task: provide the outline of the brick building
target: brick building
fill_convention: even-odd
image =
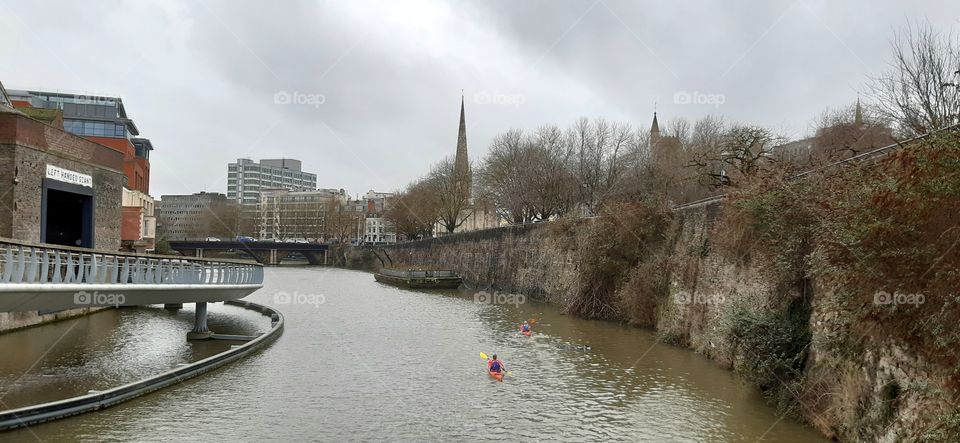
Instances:
[[[114,251],[120,248],[121,228],[121,205],[124,182],[124,155],[118,151],[76,135],[57,127],[32,118],[12,107],[13,103],[0,84],[0,188],[0,236],[24,241],[88,247]]]
[[[149,195],[150,168],[149,157],[153,147],[149,139],[143,138],[133,120],[128,117],[122,99],[117,97],[72,94],[27,90],[10,90],[8,94],[12,105],[29,116],[45,122],[119,152],[123,159],[122,170],[126,178],[124,187],[129,191],[120,202],[124,208],[122,214],[121,249],[140,252],[153,250],[155,242],[155,219],[153,213],[154,201]]]

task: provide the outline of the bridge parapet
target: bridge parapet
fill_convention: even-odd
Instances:
[[[315,243],[298,243],[267,241],[205,241],[183,240],[170,240],[169,244],[172,249],[186,256],[202,257],[209,251],[234,251],[247,253],[260,263],[266,265],[279,265],[283,259],[291,253],[298,253],[308,260],[311,265],[326,265],[328,245]]]
[[[262,266],[251,261],[223,259],[219,260],[174,256],[148,255],[105,251],[46,244],[35,244],[0,238],[0,312],[9,312],[39,309],[62,309],[74,307],[110,306],[113,300],[75,300],[62,295],[74,295],[79,291],[109,291],[123,295],[124,304],[134,305],[147,304],[221,301],[238,299],[262,287],[264,275]]]
[[[147,284],[263,284],[263,267],[255,263],[236,260],[216,260],[169,256],[154,256],[107,252],[78,248],[29,244],[0,239],[0,283],[88,283],[109,284],[122,283]]]

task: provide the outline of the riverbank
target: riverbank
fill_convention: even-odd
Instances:
[[[377,248],[351,247],[331,250],[337,265],[373,271],[387,263],[438,266],[460,271],[469,287],[519,293],[557,305],[564,311],[581,317],[619,321],[657,331],[658,340],[695,350],[734,371],[761,390],[784,413],[801,418],[827,437],[844,441],[955,441],[960,430],[955,349],[957,322],[952,322],[955,305],[947,284],[924,286],[926,304],[908,304],[919,292],[898,292],[911,287],[910,269],[899,269],[888,260],[909,251],[910,241],[929,241],[927,233],[948,233],[924,222],[942,218],[943,202],[887,214],[888,206],[871,207],[877,200],[873,192],[940,197],[915,188],[938,182],[944,171],[927,170],[927,183],[913,175],[895,184],[905,190],[883,188],[884,177],[918,173],[910,165],[953,158],[941,151],[935,155],[906,153],[869,171],[859,171],[811,186],[809,181],[776,184],[771,191],[744,194],[725,204],[715,203],[674,212],[640,204],[615,206],[596,219],[497,228]],[[948,248],[937,261],[915,252],[907,258],[933,270],[957,255]],[[914,240],[891,237],[891,230],[877,232],[876,218],[894,229],[911,230]],[[842,246],[858,235],[875,243],[878,252]],[[949,273],[928,277],[934,283],[949,281]],[[951,204],[949,188],[941,185],[944,202]],[[952,141],[938,146],[956,150]]]

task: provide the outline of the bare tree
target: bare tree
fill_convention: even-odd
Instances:
[[[437,214],[439,221],[448,232],[453,232],[468,218],[472,215],[470,196],[471,196],[471,173],[469,164],[465,170],[456,170],[454,159],[446,158],[433,167],[427,180],[438,201],[438,209]]]
[[[676,138],[683,144],[688,144],[691,136],[691,126],[688,120],[682,117],[680,118],[672,119],[665,125],[665,129],[662,135]]]
[[[960,123],[960,48],[960,44],[952,34],[944,35],[934,30],[929,23],[913,24],[909,23],[896,34],[891,44],[894,52],[890,70],[871,81],[869,90],[877,102],[879,111],[891,120],[896,122],[904,136],[921,134]]]
[[[601,118],[592,122],[585,118],[581,118],[566,132],[566,142],[571,155],[571,168],[580,184],[579,200],[588,214],[596,214],[601,203],[616,191],[623,171],[620,162],[624,152],[628,149],[633,138],[633,128],[624,122],[611,124]]]
[[[532,166],[528,150],[528,143],[522,130],[512,129],[494,137],[491,147],[480,173],[478,186],[483,197],[496,205],[498,214],[505,220],[511,223],[521,223],[529,221],[529,175],[529,171]]]
[[[772,153],[773,147],[781,143],[783,138],[775,135],[767,129],[753,126],[736,125],[725,132],[721,140],[718,152],[708,152],[691,160],[690,165],[697,168],[701,182],[712,187],[738,186],[740,180],[756,175],[766,163],[772,162]]]
[[[702,174],[706,169],[716,173],[721,169],[718,159],[722,158],[724,140],[727,130],[725,121],[721,116],[707,115],[697,120],[694,124],[689,136],[684,144],[684,170],[681,174],[681,184],[685,200],[690,201],[706,197],[715,194],[715,188],[709,184],[712,180],[701,180]],[[706,163],[702,166],[698,166],[698,159]]]
[[[652,155],[649,132],[645,131],[635,130],[620,159],[621,179],[615,191],[616,195],[625,199],[638,199],[654,190]]]
[[[347,203],[337,198],[332,198],[325,208],[324,221],[324,231],[326,240],[335,240],[338,242],[344,242],[351,238],[355,235],[359,224],[363,218],[363,212],[352,211]]]
[[[576,179],[567,166],[571,157],[571,152],[564,143],[563,132],[555,125],[541,126],[531,140],[529,145],[533,151],[530,156],[532,174],[527,173],[529,189],[526,193],[530,195],[531,208],[530,212],[536,219],[545,220],[553,216],[562,216],[574,208],[578,200]]]
[[[438,219],[438,202],[428,182],[420,180],[407,186],[404,191],[397,193],[392,204],[384,213],[384,217],[393,223],[398,233],[410,240],[429,237]]]
[[[713,115],[708,115],[696,121],[693,127],[689,141],[687,144],[687,150],[694,152],[714,152],[718,150],[723,141],[726,127],[726,123],[722,117]]]
[[[539,127],[534,134],[525,134],[520,130],[510,130],[495,137],[480,173],[480,187],[482,197],[496,207],[500,217],[511,223],[522,223],[547,219],[565,214],[578,205],[582,192],[578,176],[570,169],[581,164],[575,159],[578,154],[570,145],[563,131],[552,125]]]

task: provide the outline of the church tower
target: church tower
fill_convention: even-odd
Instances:
[[[459,128],[454,168],[454,173],[458,181],[462,181],[462,184],[465,188],[468,198],[471,192],[472,179],[467,150],[466,130],[464,106],[464,99],[461,95],[461,104]]]

